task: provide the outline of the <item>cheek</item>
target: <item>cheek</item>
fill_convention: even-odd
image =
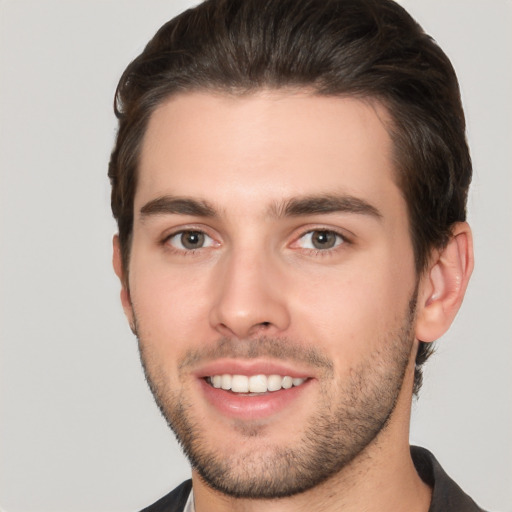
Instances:
[[[158,265],[147,265],[138,267],[135,259],[130,280],[131,284],[131,296],[134,310],[140,331],[140,336],[145,344],[150,344],[161,353],[170,353],[181,352],[184,347],[198,341],[207,335],[208,306],[208,278],[201,274],[191,272],[175,271],[171,268],[158,268]]]
[[[335,272],[330,272],[329,275],[307,280],[296,280],[297,287],[289,296],[298,298],[291,305],[295,322],[306,341],[317,343],[342,367],[346,369],[353,367],[375,349],[379,343],[386,339],[386,334],[394,332],[401,326],[407,313],[411,292],[414,287],[414,273],[412,268],[401,268],[382,258],[378,260],[382,265],[371,264],[355,266],[345,269],[341,267]]]

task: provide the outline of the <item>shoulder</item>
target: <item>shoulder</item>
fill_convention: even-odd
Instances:
[[[417,472],[424,481],[432,487],[432,500],[429,512],[484,512],[446,473],[432,453],[423,448],[412,446],[411,453]]]
[[[186,503],[192,487],[192,483],[191,480],[187,480],[168,494],[149,506],[143,509],[141,512],[182,512]]]

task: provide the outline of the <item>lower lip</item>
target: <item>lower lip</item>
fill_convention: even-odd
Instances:
[[[250,396],[214,388],[203,379],[200,379],[200,384],[203,392],[208,402],[224,415],[228,417],[246,420],[258,420],[267,418],[288,408],[311,386],[311,378],[299,386],[287,389]]]

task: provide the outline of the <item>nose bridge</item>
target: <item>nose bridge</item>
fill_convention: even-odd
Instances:
[[[280,265],[277,256],[273,255],[269,249],[264,247],[256,247],[251,243],[244,246],[233,247],[220,262],[215,284],[217,288],[216,300],[212,307],[210,320],[213,327],[224,335],[242,338],[252,335],[257,331],[263,330],[268,334],[285,331],[289,324],[289,316],[284,291],[285,277],[279,269]]]

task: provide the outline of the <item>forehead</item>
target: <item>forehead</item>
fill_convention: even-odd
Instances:
[[[174,96],[155,110],[150,119],[143,142],[140,160],[138,185],[135,200],[135,211],[146,202],[164,195],[190,196],[207,200],[222,207],[232,205],[240,209],[255,207],[267,208],[270,203],[291,198],[298,195],[340,193],[377,199],[387,193],[400,196],[393,179],[392,143],[386,126],[389,116],[381,105],[352,98],[319,96],[305,92],[277,90],[238,96],[200,92],[193,92]]]

